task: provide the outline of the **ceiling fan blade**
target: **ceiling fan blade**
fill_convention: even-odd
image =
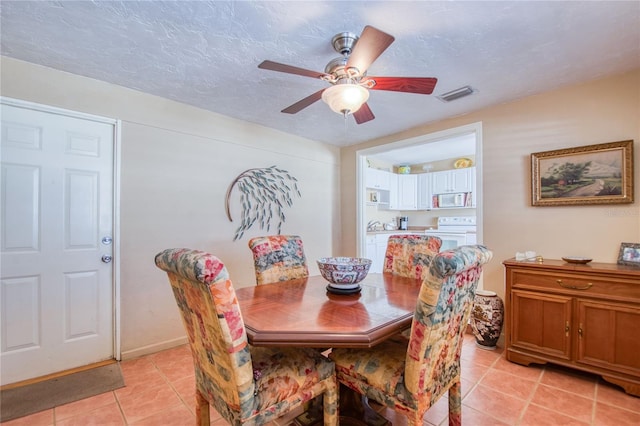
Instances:
[[[309,106],[319,100],[320,100],[325,89],[322,89],[309,96],[297,102],[286,108],[281,111],[283,113],[294,114]]]
[[[431,94],[433,91],[437,82],[437,78],[424,78],[402,77],[367,77],[362,81],[365,82],[371,80],[375,81],[375,85],[369,89],[374,90],[381,90],[423,94]]]
[[[258,68],[280,72],[298,75],[310,77],[315,78],[320,78],[327,75],[326,73],[313,71],[280,63],[275,62],[266,60],[258,65]]]
[[[357,68],[363,75],[371,64],[392,44],[395,39],[394,37],[375,28],[370,26],[365,26],[364,30],[355,45],[346,65],[347,68]]]
[[[352,114],[354,117],[357,124],[362,124],[369,121],[374,119],[375,117],[368,105],[367,103],[364,103],[357,111]]]

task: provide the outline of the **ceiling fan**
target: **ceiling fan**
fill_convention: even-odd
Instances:
[[[376,118],[367,103],[369,95],[368,90],[381,90],[431,95],[437,82],[437,78],[423,77],[377,77],[369,76],[365,73],[369,67],[394,41],[394,37],[371,26],[366,26],[359,37],[351,32],[343,32],[336,35],[332,38],[332,47],[343,56],[332,60],[326,66],[324,72],[318,72],[267,60],[259,64],[258,68],[321,79],[328,82],[332,86],[320,90],[282,110],[283,113],[295,114],[321,99],[329,105],[332,110],[345,116],[352,114],[359,125]]]

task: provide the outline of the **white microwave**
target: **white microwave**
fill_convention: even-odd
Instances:
[[[433,207],[441,208],[464,207],[467,205],[467,197],[468,193],[450,193],[448,194],[437,194],[436,199],[437,205]]]

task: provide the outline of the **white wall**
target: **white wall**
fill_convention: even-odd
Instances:
[[[236,176],[248,168],[276,166],[287,170],[297,178],[303,197],[294,199],[293,207],[285,211],[286,217],[282,232],[302,235],[312,276],[318,274],[315,259],[338,253],[340,244],[339,171],[339,148],[283,133],[114,85],[3,57],[1,61],[1,92],[4,96],[122,120],[121,149],[121,292],[122,351],[125,358],[158,350],[184,341],[184,332],[166,275],[155,267],[153,260],[156,253],[168,247],[190,247],[213,252],[225,262],[236,287],[255,285],[252,258],[246,242],[253,236],[276,232],[274,227],[268,232],[254,227],[240,240],[233,242],[234,232],[240,220],[237,189],[233,192],[231,212],[234,222],[230,223],[226,217],[224,203],[227,188]]]

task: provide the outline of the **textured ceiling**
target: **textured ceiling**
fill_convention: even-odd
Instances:
[[[399,132],[413,127],[567,85],[634,69],[640,67],[640,1],[586,1],[505,1],[501,2],[377,1],[355,2],[331,1],[178,1],[174,2],[136,1],[1,1],[1,54],[14,58],[128,87],[322,142],[344,146]],[[371,76],[438,77],[438,83],[432,96],[372,90],[369,104],[377,119],[360,125],[333,112],[321,100],[294,115],[282,114],[280,110],[328,85],[317,79],[258,69],[257,64],[266,59],[320,72],[328,62],[338,56],[329,43],[334,34],[347,30],[359,34],[369,24],[395,36],[395,42],[368,68]],[[474,95],[446,104],[435,96],[468,84],[477,91]]]

